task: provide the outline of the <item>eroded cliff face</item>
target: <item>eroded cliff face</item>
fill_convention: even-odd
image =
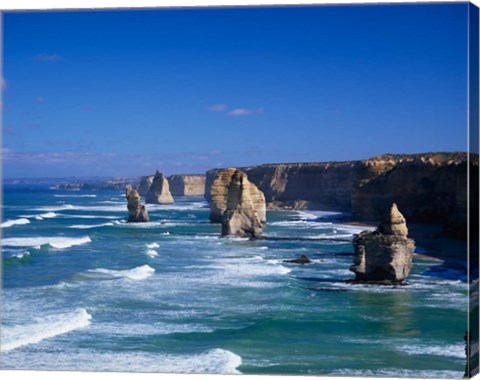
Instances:
[[[250,181],[264,193],[268,208],[317,209],[328,211],[342,211],[352,213],[353,218],[359,220],[378,221],[382,219],[384,210],[395,202],[408,220],[414,223],[437,223],[446,225],[445,233],[453,237],[465,238],[467,221],[467,169],[470,164],[470,206],[478,208],[478,155],[471,155],[469,164],[467,153],[427,153],[407,155],[383,155],[360,161],[313,163],[271,164],[239,168],[247,174]],[[220,168],[207,172],[205,198],[210,202],[210,188]],[[473,237],[478,237],[478,221],[472,229]]]
[[[204,196],[205,192],[205,183],[206,179],[205,175],[171,175],[168,179],[170,187],[170,191],[173,196]]]
[[[378,220],[382,211],[394,201],[402,211],[406,218],[412,222],[429,223],[444,223],[448,220],[454,220],[458,223],[466,225],[467,205],[467,154],[457,153],[433,153],[405,156],[396,156],[397,162],[390,168],[367,180],[361,181],[354,186],[352,193],[352,216],[357,219],[364,220]],[[470,164],[472,171],[478,171],[478,155]],[[478,190],[476,194],[472,194],[472,200],[478,204]]]
[[[360,161],[351,161],[349,162],[281,164],[268,164],[258,166],[239,168],[248,175],[249,180],[257,186],[265,195],[268,208],[313,209],[345,211],[350,211],[352,185],[356,178]],[[211,200],[208,196],[210,188],[218,170],[207,171],[206,192],[207,201]]]

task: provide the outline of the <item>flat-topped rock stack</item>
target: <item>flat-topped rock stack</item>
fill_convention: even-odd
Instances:
[[[133,189],[131,185],[126,185],[126,191],[127,207],[129,215],[127,223],[134,223],[149,222],[149,216],[147,210],[145,206],[141,204],[140,196],[138,192],[134,189]]]
[[[261,236],[264,227],[266,223],[266,209],[265,198],[262,192],[253,184],[248,179],[247,175],[243,172],[233,168],[229,168],[218,173],[216,178],[211,187],[211,203],[210,220],[214,223],[222,223],[222,236],[232,235],[242,237],[257,238]]]
[[[414,240],[407,237],[408,233],[405,219],[394,202],[388,210],[384,219],[376,231],[364,231],[357,236],[354,240],[354,263],[349,269],[356,274],[355,281],[359,282],[400,283],[406,279],[412,267],[412,261],[415,244]]]
[[[167,179],[161,172],[157,171],[153,179],[149,190],[146,195],[146,203],[155,204],[173,204],[174,201],[169,189],[169,184]]]

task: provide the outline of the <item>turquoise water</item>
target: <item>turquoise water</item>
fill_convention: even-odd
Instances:
[[[4,191],[2,252],[3,264],[1,368],[162,372],[181,373],[308,374],[314,375],[436,377],[458,378],[463,376],[465,362],[463,335],[466,329],[467,287],[456,271],[437,271],[438,262],[415,257],[408,286],[396,287],[345,284],[344,280],[354,278],[349,270],[353,252],[352,243],[314,239],[332,237],[349,239],[362,228],[336,224],[330,212],[269,211],[265,235],[271,237],[291,237],[291,240],[271,240],[219,239],[220,226],[208,223],[209,206],[200,198],[179,198],[170,206],[148,206],[151,224],[126,224],[126,205],[121,191],[63,191],[44,188],[23,189],[6,187]],[[304,253],[314,261],[312,265],[285,264],[282,260],[295,258]]]

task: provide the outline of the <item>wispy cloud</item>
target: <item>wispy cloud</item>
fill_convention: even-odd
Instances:
[[[247,116],[258,114],[263,114],[264,112],[263,108],[250,109],[244,108],[236,108],[231,111],[226,114],[234,117]]]
[[[45,98],[42,96],[37,96],[36,99],[37,102],[41,103],[45,101]]]
[[[235,108],[229,111],[229,107],[225,104],[217,104],[215,105],[211,106],[207,109],[211,112],[225,113],[226,115],[235,117],[242,116],[248,116],[258,114],[263,114],[265,109],[261,108]]]
[[[209,111],[212,112],[223,112],[227,110],[228,106],[225,104],[217,104],[208,108]]]
[[[4,91],[7,89],[7,81],[2,77],[0,77],[0,83],[1,81],[0,87],[1,85],[1,90]]]
[[[42,54],[38,54],[33,58],[37,61],[48,62],[55,62],[62,61],[63,59],[63,57],[57,54],[53,54],[41,53]]]
[[[26,164],[42,166],[50,164],[89,165],[107,160],[111,160],[115,159],[116,155],[115,153],[100,153],[78,152],[20,152],[9,149],[2,150],[3,160],[13,162],[19,164]]]

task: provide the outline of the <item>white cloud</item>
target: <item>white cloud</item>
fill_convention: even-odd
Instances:
[[[227,113],[230,116],[235,116],[233,117],[242,116],[248,116],[256,114],[263,114],[264,112],[263,108],[250,109],[242,108],[237,108]]]

